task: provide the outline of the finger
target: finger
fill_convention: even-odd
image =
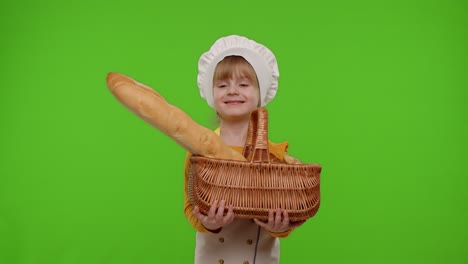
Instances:
[[[222,200],[221,199],[220,204],[217,210],[216,217],[217,219],[222,220],[224,215],[225,203],[225,202],[226,201]]]
[[[283,212],[283,216],[282,225],[286,227],[289,226],[290,222],[289,216],[287,211],[285,209]]]
[[[274,225],[274,210],[270,210],[269,212],[268,223],[271,227],[272,226]]]
[[[277,208],[279,209],[276,209],[276,212],[274,225],[275,227],[279,227],[281,224],[281,209]]]
[[[218,201],[216,200],[214,200],[210,208],[208,215],[208,217],[213,218],[214,218],[216,211],[218,203]]]
[[[233,221],[235,217],[235,215],[233,209],[233,205],[229,205],[228,212],[226,216],[226,223],[229,223]]]
[[[199,212],[199,207],[197,206],[195,206],[192,212],[194,214],[198,214]]]
[[[195,206],[194,210],[192,212],[195,217],[201,221],[205,221],[204,220],[206,216],[200,212],[198,206]]]

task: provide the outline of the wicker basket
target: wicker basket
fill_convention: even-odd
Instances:
[[[267,126],[268,120],[266,108],[259,108],[252,112],[243,153],[248,162],[208,158],[194,155],[190,158],[191,165],[188,186],[189,197],[193,206],[198,205],[201,212],[207,214],[213,200],[226,200],[226,205],[233,204],[235,217],[267,220],[269,210],[279,208],[287,211],[291,221],[300,221],[313,217],[318,210],[320,203],[320,178],[321,166],[317,164],[295,164],[275,163],[273,155],[269,153],[268,146]]]

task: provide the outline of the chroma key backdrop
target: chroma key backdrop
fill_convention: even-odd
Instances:
[[[468,139],[468,30],[467,3],[455,0],[337,1],[148,1],[89,1],[30,0],[26,1],[3,1],[0,5],[0,81],[0,264],[105,264],[194,263],[195,232],[183,214],[184,177],[183,173],[184,149],[121,105],[106,88],[105,79],[108,72],[120,72],[148,85],[203,126],[215,130],[215,113],[200,96],[196,83],[198,58],[220,37],[233,34],[246,36],[268,46],[277,56],[280,73],[278,95],[268,106],[270,140],[276,142],[289,141],[289,154],[304,162],[321,164],[321,206],[318,213],[281,242],[281,263],[468,264],[468,194],[467,189]]]

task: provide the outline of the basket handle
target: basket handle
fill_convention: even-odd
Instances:
[[[260,107],[251,112],[249,123],[246,140],[243,151],[243,155],[249,162],[254,163],[270,163],[269,151],[268,144],[268,114],[266,108]]]

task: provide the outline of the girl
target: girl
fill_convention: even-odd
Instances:
[[[213,45],[210,50],[202,55],[199,61],[198,84],[201,96],[207,101],[208,105],[214,108],[219,119],[219,127],[215,131],[225,143],[235,150],[241,153],[246,137],[251,112],[259,106],[264,106],[274,98],[278,87],[277,82],[279,74],[276,59],[272,52],[264,46],[244,37],[234,35],[218,39]],[[238,263],[250,264],[255,263],[279,263],[279,238],[288,236],[294,228],[299,226],[305,222],[290,222],[287,212],[277,209],[269,212],[269,218],[267,222],[263,222],[256,219],[245,219],[235,218],[232,205],[225,204],[224,200],[214,201],[207,215],[202,214],[197,207],[192,206],[188,197],[188,179],[191,153],[187,153],[185,164],[185,203],[184,212],[191,225],[197,230],[196,237],[195,264],[219,263],[223,264]],[[287,154],[287,143],[276,144],[269,142],[269,147],[272,158],[289,163],[299,163]]]

